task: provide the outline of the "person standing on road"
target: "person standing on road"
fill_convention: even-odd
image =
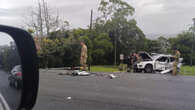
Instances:
[[[133,63],[132,56],[133,58],[133,54],[130,53],[127,59],[127,68],[128,66],[127,72],[131,72]]]
[[[132,64],[133,72],[136,72],[136,68],[135,67],[137,63],[138,58],[137,60],[137,54],[134,52],[132,56]]]
[[[136,54],[137,62],[138,63],[140,63],[142,60],[141,56],[138,54]]]
[[[174,49],[175,51],[175,57],[174,55],[175,60],[173,64],[173,69],[172,73],[175,77],[177,74],[178,70],[177,66],[179,62],[179,59],[181,54],[178,49]]]
[[[87,69],[87,63],[86,65],[87,61],[87,56],[88,58],[87,53],[87,47],[83,41],[80,42],[80,43],[82,47],[81,48],[81,54],[80,58],[81,70],[86,71]]]

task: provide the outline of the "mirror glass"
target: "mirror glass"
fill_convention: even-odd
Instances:
[[[20,103],[21,94],[22,86],[22,73],[21,62],[20,58],[16,44],[12,38],[12,37],[7,34],[3,33],[0,32],[0,110],[16,110]]]

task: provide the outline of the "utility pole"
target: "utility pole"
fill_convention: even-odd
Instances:
[[[90,37],[92,37],[91,33],[92,27],[93,14],[93,10],[91,8],[91,12],[90,23]]]
[[[93,10],[91,9],[90,24],[89,31],[91,32],[89,34],[91,35],[88,37],[92,38],[92,28],[93,16]],[[90,71],[91,61],[89,61],[88,68],[89,72]]]
[[[114,48],[114,64],[116,67],[116,61],[117,57],[116,59],[117,53],[117,36],[115,35]]]
[[[193,26],[192,31],[192,47],[191,60],[191,67],[193,65],[193,61],[194,47],[194,43],[195,29],[195,18],[191,19],[193,20],[193,24],[192,28]]]

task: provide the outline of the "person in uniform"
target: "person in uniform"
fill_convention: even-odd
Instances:
[[[86,65],[87,61],[87,47],[83,41],[80,42],[81,46],[81,54],[80,58],[81,70],[86,71],[87,69],[87,63]]]
[[[138,54],[136,54],[137,63],[140,63],[142,60],[141,56]]]
[[[137,54],[134,52],[132,55],[132,64],[133,72],[136,72],[137,70],[137,68],[135,67],[137,63],[138,58],[137,60]]]
[[[132,68],[132,64],[133,64],[132,60],[133,54],[130,53],[127,59],[127,68],[128,66],[127,72],[131,72]]]
[[[175,77],[177,74],[178,70],[177,66],[179,62],[179,59],[181,54],[178,49],[174,49],[175,51],[175,57],[174,55],[175,60],[173,64],[173,69],[172,73]]]

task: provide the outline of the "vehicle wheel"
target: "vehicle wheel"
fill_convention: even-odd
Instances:
[[[153,72],[153,68],[152,65],[148,64],[150,65],[146,65],[145,68],[145,73],[152,73]]]
[[[17,81],[16,82],[15,80],[14,85],[16,89],[19,89],[19,85]]]
[[[10,80],[9,85],[11,88],[13,85]]]
[[[134,69],[133,72],[136,73],[138,72],[138,69]]]

